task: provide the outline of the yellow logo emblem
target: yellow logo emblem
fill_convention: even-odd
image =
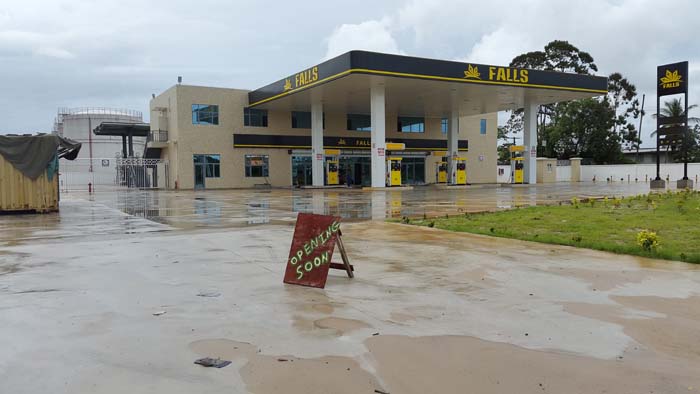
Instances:
[[[677,70],[672,72],[666,69],[665,76],[660,78],[660,83],[664,89],[679,87],[682,81],[682,77]]]
[[[471,79],[481,79],[481,77],[477,66],[468,65],[468,69],[464,71],[464,78]]]
[[[346,145],[346,141],[342,138],[341,137],[338,141],[338,145]]]
[[[290,79],[286,79],[283,90],[286,91],[291,90],[292,88],[292,87]]]

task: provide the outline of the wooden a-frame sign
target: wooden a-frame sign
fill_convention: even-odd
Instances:
[[[297,219],[284,278],[284,283],[320,288],[324,288],[327,279],[329,268],[345,270],[350,278],[354,277],[354,267],[350,264],[341,238],[340,223],[341,218],[336,216],[299,213]],[[332,257],[337,242],[343,263],[332,263]]]

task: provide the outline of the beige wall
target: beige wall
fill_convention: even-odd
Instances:
[[[571,182],[580,182],[581,180],[581,163],[582,159],[580,158],[572,158],[570,159],[571,167],[570,169],[571,173]]]
[[[483,115],[461,118],[460,121],[460,139],[467,139],[469,150],[464,155],[467,159],[467,182],[475,184],[482,183],[496,183],[497,177],[497,113],[483,114]],[[486,119],[486,134],[481,134],[480,129],[480,119]]]
[[[160,126],[156,107],[167,108],[167,118],[169,141],[161,156],[170,161],[170,185],[185,189],[194,188],[194,169],[192,155],[197,154],[221,154],[221,178],[206,178],[206,188],[228,188],[249,187],[266,182],[265,178],[245,178],[244,158],[246,154],[269,154],[270,176],[268,180],[272,186],[291,186],[291,157],[286,149],[258,148],[233,148],[233,134],[243,133],[256,134],[285,134],[307,136],[311,134],[310,129],[291,129],[291,112],[268,111],[268,127],[247,127],[243,125],[243,109],[247,104],[247,90],[175,85],[151,101],[151,128],[156,131]],[[460,119],[460,140],[469,139],[469,152],[460,152],[460,156],[467,158],[468,183],[494,183],[496,179],[496,140],[497,118],[495,113],[481,116]],[[425,133],[400,133],[397,129],[397,113],[386,113],[386,138],[446,139],[446,135],[441,132],[441,120],[437,118],[425,118]],[[346,113],[327,113],[325,115],[325,126],[324,135],[371,138],[369,132],[346,130]],[[191,104],[210,104],[219,106],[219,125],[193,125],[191,119]],[[435,166],[442,158],[431,155],[426,158],[425,179],[427,183],[435,183]],[[487,119],[487,135],[480,135],[480,118]]]
[[[556,182],[557,159],[543,158],[537,158],[537,183],[552,183]]]

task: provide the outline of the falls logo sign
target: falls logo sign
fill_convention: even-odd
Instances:
[[[672,72],[670,70],[665,70],[665,76],[660,78],[660,83],[664,89],[675,88],[679,87],[683,81],[682,77],[677,69]]]
[[[657,67],[657,95],[662,96],[676,94],[688,94],[688,61],[681,62],[663,65]]]
[[[464,78],[469,79],[481,79],[481,77],[477,66],[468,65],[468,69],[464,71]]]
[[[488,81],[500,82],[504,83],[527,84],[529,81],[529,70],[506,67],[488,66]],[[482,80],[481,74],[477,66],[469,64],[464,72],[463,79]]]

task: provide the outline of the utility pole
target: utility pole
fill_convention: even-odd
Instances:
[[[642,140],[641,139],[642,123],[644,114],[645,94],[643,94],[642,101],[640,117],[638,132],[638,137],[636,153],[635,160],[636,163],[639,164],[639,151]]]

